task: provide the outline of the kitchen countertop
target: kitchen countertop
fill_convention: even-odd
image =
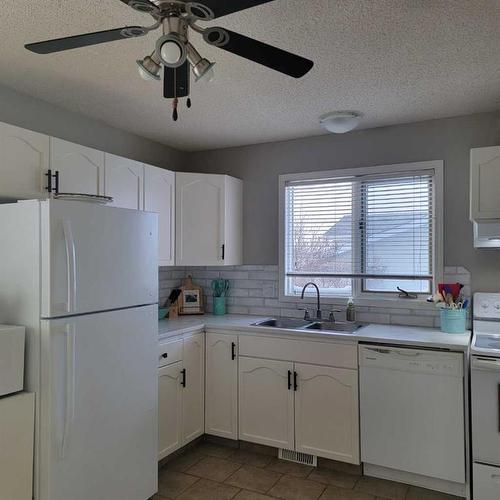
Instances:
[[[457,351],[468,351],[471,335],[470,331],[463,334],[451,334],[443,333],[439,329],[409,326],[374,324],[366,325],[355,333],[351,334],[336,332],[325,332],[296,330],[251,326],[251,324],[269,318],[257,316],[231,314],[222,316],[206,315],[182,317],[171,320],[165,319],[159,321],[159,340],[163,341],[169,338],[205,329],[228,330],[242,334],[261,334],[283,336],[290,336],[303,338],[336,340],[356,342],[367,342],[437,348],[442,348]]]

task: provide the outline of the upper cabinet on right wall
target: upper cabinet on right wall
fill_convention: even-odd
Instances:
[[[470,219],[477,221],[483,219],[500,219],[500,146],[488,147],[471,149],[470,166]]]
[[[176,173],[176,264],[188,266],[209,266],[238,265],[242,264],[242,181],[226,175],[185,173]]]

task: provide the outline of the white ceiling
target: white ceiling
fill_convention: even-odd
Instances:
[[[210,24],[223,26],[315,60],[314,69],[302,79],[296,80],[205,44],[196,33],[192,40],[202,54],[216,62],[216,79],[209,84],[192,84],[193,109],[188,110],[181,104],[179,122],[172,122],[170,103],[162,98],[162,83],[141,81],[135,67],[135,60],[152,51],[158,31],[143,38],[123,41],[51,55],[34,55],[23,48],[24,43],[129,25],[150,24],[151,17],[137,13],[117,0],[1,0],[0,5],[1,40],[0,51],[0,83],[68,109],[88,115],[114,126],[183,150],[201,150],[303,137],[324,133],[318,124],[318,116],[332,110],[354,109],[362,113],[364,128],[500,109],[500,0],[279,0],[216,20]]]

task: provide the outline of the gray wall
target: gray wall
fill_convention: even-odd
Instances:
[[[278,264],[278,174],[441,159],[445,164],[445,253],[444,258],[446,266],[464,266],[472,273],[472,290],[500,291],[500,251],[474,250],[472,240],[472,226],[468,219],[469,203],[469,148],[500,144],[500,112],[495,112],[381,128],[363,130],[339,136],[327,135],[297,140],[190,154],[185,167],[187,171],[226,173],[244,179],[244,264]]]
[[[8,123],[111,153],[158,166],[175,170],[180,167],[185,159],[185,153],[109,126],[101,122],[76,113],[70,112],[41,100],[17,92],[5,86],[0,86],[0,121]]]

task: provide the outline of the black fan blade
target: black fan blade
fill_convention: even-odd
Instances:
[[[227,41],[220,43],[213,43],[215,46],[257,63],[295,78],[300,78],[310,71],[314,65],[313,61],[272,46],[259,41],[231,31],[223,28],[208,28],[204,35],[204,40],[211,44],[211,30],[220,30],[228,34]],[[220,35],[216,33],[217,37]]]
[[[232,13],[241,11],[250,8],[263,4],[268,3],[274,0],[198,0],[198,2],[208,7],[214,14],[215,18],[221,17]]]
[[[164,67],[164,98],[179,98],[188,96],[190,92],[190,65],[187,60],[184,64],[177,68]]]
[[[46,54],[99,44],[129,38],[133,38],[147,34],[147,30],[137,25],[132,27],[125,27],[109,30],[73,36],[56,39],[35,43],[25,45],[25,48],[38,54]]]
[[[121,2],[126,4],[130,6],[136,10],[147,13],[159,12],[158,6],[148,0],[120,0]]]

